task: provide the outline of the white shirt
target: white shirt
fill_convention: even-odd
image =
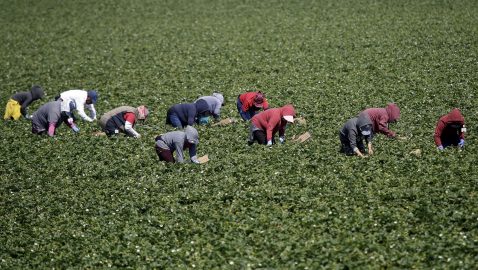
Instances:
[[[96,111],[93,104],[86,104],[87,95],[88,95],[87,91],[83,90],[69,90],[60,94],[61,99],[63,100],[61,104],[61,111],[65,111],[70,112],[70,108],[69,105],[72,100],[76,105],[76,109],[81,118],[86,121],[91,122],[96,119]],[[90,116],[86,115],[85,110],[84,111],[85,106],[90,112]]]

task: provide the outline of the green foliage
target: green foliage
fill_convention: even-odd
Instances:
[[[475,1],[327,1],[193,1],[109,0],[99,1],[5,0],[0,2],[0,98],[6,103],[11,94],[39,83],[47,90],[49,100],[64,90],[98,88],[100,96],[97,108],[100,114],[120,105],[148,105],[152,113],[145,125],[137,127],[142,139],[93,137],[91,133],[100,129],[95,123],[80,122],[81,134],[74,135],[63,125],[55,139],[31,135],[28,121],[0,122],[0,269],[25,268],[245,268],[309,268],[474,268],[478,259],[478,171],[476,167],[476,90],[478,86],[478,7]],[[238,118],[234,102],[239,93],[253,89],[263,90],[274,108],[291,102],[307,120],[307,126],[292,126],[287,129],[288,143],[270,148],[246,144],[248,125],[243,123],[222,127],[200,126],[199,155],[208,154],[211,160],[208,164],[166,165],[157,161],[152,138],[171,129],[163,124],[167,108],[175,103],[192,101],[199,96],[221,91],[228,101],[221,115]],[[376,155],[365,160],[339,155],[338,131],[345,121],[366,107],[382,107],[392,100],[401,106],[402,118],[392,129],[411,138],[401,142],[378,136],[374,143]],[[454,107],[459,107],[465,116],[468,128],[466,151],[448,149],[442,153],[435,152],[432,136],[437,119]],[[293,144],[289,137],[309,130],[314,138],[303,144]],[[410,154],[413,149],[422,149],[421,157]],[[33,103],[32,112],[46,101]]]

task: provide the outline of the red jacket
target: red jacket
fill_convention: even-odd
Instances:
[[[295,117],[295,110],[293,106],[289,104],[284,106],[280,108],[275,108],[267,110],[255,115],[251,120],[251,123],[256,127],[266,132],[266,137],[268,141],[272,140],[276,132],[279,131],[279,136],[285,136],[285,129],[287,121],[282,117],[286,115],[291,115]]]
[[[400,108],[395,104],[391,103],[385,108],[370,108],[363,111],[371,118],[373,131],[375,133],[382,133],[390,137],[395,137],[396,133],[388,129],[388,123],[394,122],[400,118]]]
[[[459,129],[454,128],[449,125],[452,124],[458,124],[464,127],[465,121],[464,123],[464,118],[459,109],[455,108],[449,113],[441,117],[437,123],[435,130],[434,137],[435,142],[436,146],[442,145],[442,137],[446,137],[450,136],[450,137],[458,135],[460,139],[464,139],[464,133]]]
[[[244,111],[244,112],[248,111],[252,108],[254,104],[254,100],[258,92],[247,92],[245,93],[240,95],[239,98],[239,99],[242,104],[242,111]],[[269,106],[266,98],[264,98],[263,103],[263,109],[266,110],[267,110]]]

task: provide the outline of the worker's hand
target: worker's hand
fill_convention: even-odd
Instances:
[[[440,145],[436,148],[440,151],[444,150],[444,147],[441,145]]]
[[[465,144],[465,140],[464,139],[460,139],[459,143],[458,144],[459,147],[462,148],[463,148]]]
[[[279,136],[279,140],[281,144],[284,144],[285,142],[285,136],[281,136],[280,138]]]

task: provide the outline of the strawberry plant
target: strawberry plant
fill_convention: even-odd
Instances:
[[[98,123],[79,122],[79,135],[61,125],[55,138],[32,135],[29,121],[0,121],[0,268],[223,268],[244,269],[267,268],[300,269],[335,268],[429,268],[473,269],[477,262],[478,214],[475,124],[478,120],[475,101],[478,84],[478,7],[474,1],[275,1],[90,1],[4,1],[0,2],[0,96],[5,105],[11,95],[39,83],[47,92],[47,98],[30,106],[31,113],[60,92],[70,89],[99,89],[97,111],[101,114],[121,105],[147,105],[151,113],[145,124],[136,127],[141,139],[96,137],[92,134],[100,130]],[[286,131],[287,143],[270,148],[246,145],[249,125],[241,121],[223,126],[199,126],[198,156],[208,155],[210,161],[201,165],[159,163],[154,148],[154,137],[173,129],[165,125],[166,110],[173,104],[193,101],[199,96],[220,92],[227,98],[221,116],[239,119],[235,105],[237,94],[258,89],[264,92],[272,108],[292,103],[307,124],[289,126]],[[392,128],[407,139],[394,141],[378,134],[374,140],[375,154],[365,160],[340,154],[338,132],[345,121],[367,107],[382,107],[392,101],[400,105],[402,117]],[[465,150],[451,149],[438,153],[432,138],[437,119],[455,107],[461,108],[468,128]],[[295,144],[291,136],[310,132],[311,140]]]

